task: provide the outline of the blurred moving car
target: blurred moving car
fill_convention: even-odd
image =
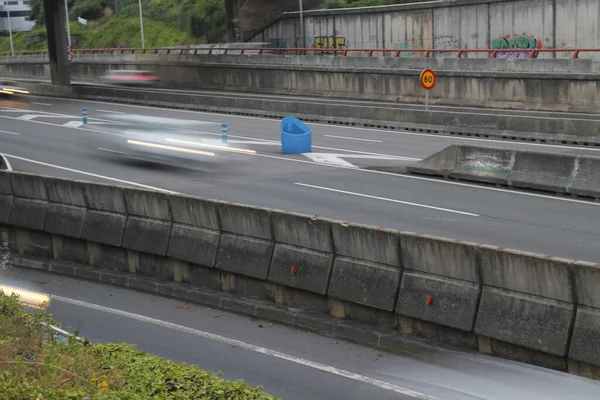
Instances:
[[[101,81],[111,84],[118,85],[146,86],[158,83],[161,80],[152,71],[134,70],[112,70],[101,77]]]
[[[19,86],[16,82],[0,78],[0,95],[6,95],[25,94],[29,94],[29,90],[25,88]]]

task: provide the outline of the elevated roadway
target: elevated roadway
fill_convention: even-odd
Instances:
[[[52,295],[49,311],[68,329],[74,330],[82,323],[80,335],[96,342],[127,342],[137,345],[139,349],[179,362],[197,365],[212,372],[222,371],[224,379],[243,379],[252,386],[263,385],[265,391],[286,400],[348,399],[391,400],[562,400],[566,399],[595,400],[600,389],[600,383],[576,376],[478,354],[461,352],[408,338],[402,352],[393,354],[263,321],[190,304],[183,304],[175,300],[36,271],[8,268],[0,278],[10,284]],[[186,309],[177,309],[181,305],[192,306]]]
[[[212,114],[97,102],[38,97],[24,102],[0,103],[0,152],[7,154],[15,170],[152,188],[312,214],[338,219],[507,247],[550,255],[596,262],[600,261],[600,250],[597,245],[600,229],[596,222],[600,216],[600,204],[572,198],[424,178],[400,174],[402,166],[423,158],[453,143],[473,143],[550,151],[597,155],[599,149],[441,136],[429,134],[313,124],[313,154],[309,156],[284,156],[279,153],[279,120]],[[237,155],[226,162],[189,165],[184,168],[154,165],[125,161],[117,155],[99,150],[117,115],[154,116],[229,124],[230,143],[257,151],[255,155]],[[90,123],[84,127],[80,126],[82,106],[89,109]]]

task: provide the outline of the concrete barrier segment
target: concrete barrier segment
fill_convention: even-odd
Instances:
[[[397,295],[402,271],[399,267],[392,267],[387,265],[340,256],[336,256],[334,263],[331,280],[328,291],[328,296],[347,301],[388,311],[393,311],[396,306]]]
[[[557,300],[573,303],[575,298],[573,280],[570,273],[573,268],[573,261],[564,259],[545,256],[537,254],[501,248],[496,246],[482,245],[478,249],[480,260],[482,281],[485,285]]]
[[[519,188],[536,190],[564,194],[569,193],[587,197],[600,198],[600,157],[583,156],[498,148],[478,146],[472,146],[452,145],[425,159],[406,167],[406,171],[411,173],[453,178],[477,182],[497,184]]]
[[[443,276],[405,269],[402,278],[396,309],[397,313],[404,315],[469,332],[472,331],[476,319],[481,289],[480,285],[477,283],[455,279]]]
[[[600,157],[582,156],[578,156],[574,168],[574,178],[568,186],[567,188],[567,192],[574,195],[596,198],[600,198]]]
[[[515,187],[553,192],[558,193],[567,193],[567,189],[572,183],[577,172],[576,165],[577,156],[527,151],[515,151],[515,160],[509,177],[510,185]]]
[[[224,232],[228,232],[251,237],[259,238],[267,240],[273,240],[273,236],[271,220],[271,211],[263,208],[235,203],[218,201],[217,204],[222,230]]]
[[[400,247],[398,231],[377,227],[340,221],[333,221],[331,224],[333,236],[333,241],[336,255],[350,257],[360,260],[364,260],[387,265],[400,269]]]
[[[204,199],[189,197],[181,195],[169,195],[168,198],[170,205],[171,214],[173,222],[188,225],[205,228],[211,230],[220,231],[221,227],[217,202],[213,200]]]
[[[561,356],[567,355],[568,348],[573,319],[575,311],[572,303],[565,302],[492,287],[484,285],[479,306],[475,328],[476,334],[514,344],[546,353]]]
[[[216,260],[216,267],[221,270],[263,280],[267,280],[274,247],[274,242],[254,237],[228,233],[222,233]],[[235,211],[239,213],[242,209],[239,208]]]
[[[125,200],[127,207],[128,214],[148,218],[171,221],[171,215],[169,207],[168,198],[167,194],[158,192],[142,191],[126,188],[123,191]]]
[[[475,283],[481,283],[477,257],[478,244],[474,243],[408,232],[399,232],[402,261],[402,266],[406,269],[423,272]]]
[[[274,210],[272,215],[274,238],[277,242],[330,253],[334,253],[331,225],[331,220],[324,218],[296,213],[280,210]]]
[[[579,261],[574,263],[574,279],[577,296],[577,311],[570,345],[569,358],[579,361],[589,363],[595,365],[599,365],[600,355],[600,317],[600,292],[598,289],[600,286],[600,264]]]

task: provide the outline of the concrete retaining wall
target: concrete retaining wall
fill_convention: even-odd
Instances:
[[[458,241],[225,202],[11,172],[0,172],[0,223],[9,230],[14,265],[45,270],[156,293],[278,321],[391,350],[402,349],[408,333],[535,364],[600,378],[600,339],[596,333],[600,326],[600,297],[596,289],[600,282],[600,266]]]
[[[452,145],[425,159],[407,167],[407,172],[488,183],[497,184],[519,188],[530,189],[600,199],[600,157],[539,152],[475,146]]]
[[[399,50],[424,48],[433,49],[481,49],[496,48],[504,50],[503,57],[516,59],[519,55],[510,51],[511,48],[597,48],[600,39],[595,20],[583,17],[600,13],[600,3],[596,0],[457,0],[453,1],[433,1],[422,4],[408,4],[392,6],[353,9],[304,11],[305,44],[301,43],[299,13],[286,13],[268,27],[249,40],[269,41],[283,47],[348,48],[391,48]],[[558,53],[557,57],[569,58],[568,53]],[[400,54],[405,57],[413,56],[408,50]],[[554,58],[553,54],[541,54],[542,58]],[[484,55],[472,54],[467,57],[488,57]],[[581,56],[593,58],[593,54],[588,53]]]

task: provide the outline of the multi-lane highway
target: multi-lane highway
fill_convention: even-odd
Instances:
[[[49,311],[71,331],[83,322],[80,335],[97,342],[118,341],[136,344],[142,350],[179,362],[194,364],[213,372],[223,371],[225,379],[242,379],[254,386],[263,384],[264,390],[285,400],[346,399],[391,400],[562,400],[567,399],[596,400],[600,391],[600,383],[576,376],[474,353],[464,353],[436,347],[408,338],[403,352],[394,354],[308,333],[291,328],[170,299],[36,271],[9,269],[0,276],[0,282],[52,295]],[[177,305],[189,305],[189,309],[178,309]]]
[[[313,155],[285,156],[279,152],[279,121],[247,117],[201,113],[97,102],[38,97],[32,97],[27,100],[0,103],[0,152],[5,153],[16,170],[131,185],[143,185],[164,190],[319,215],[327,217],[513,248],[545,254],[595,262],[600,261],[600,249],[597,245],[600,227],[596,222],[600,216],[600,205],[583,200],[398,174],[381,171],[381,167],[400,166],[423,158],[451,144],[459,142],[573,153],[598,154],[598,149],[493,141],[313,124]],[[123,161],[116,155],[98,150],[113,127],[115,116],[134,115],[228,123],[230,145],[257,150],[255,155],[236,154],[223,162],[194,165],[195,169],[150,165]],[[89,110],[89,125],[80,127],[82,106]],[[208,132],[218,138],[220,129]]]

